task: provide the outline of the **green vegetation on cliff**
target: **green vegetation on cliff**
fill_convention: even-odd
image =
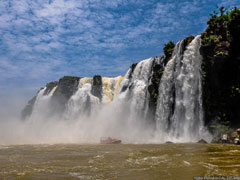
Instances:
[[[176,44],[172,41],[170,41],[166,44],[164,44],[164,50],[163,48],[165,56],[168,58],[170,58],[173,52],[175,45]]]
[[[240,110],[239,112],[240,103],[240,38],[239,34],[240,30],[240,9],[236,7],[229,11],[227,11],[224,7],[220,7],[218,11],[214,11],[214,13],[210,14],[210,18],[207,22],[208,26],[205,32],[201,35],[202,40],[201,53],[203,56],[202,68],[203,86],[203,103],[205,114],[206,124],[213,128],[217,128],[221,127],[225,132],[228,127],[232,127],[240,125]]]

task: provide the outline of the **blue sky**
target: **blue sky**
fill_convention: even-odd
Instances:
[[[231,7],[235,5],[240,5],[240,0],[161,0],[61,0],[0,0],[0,101],[3,102],[4,98],[9,97],[22,96],[28,98],[35,94],[38,89],[50,81],[58,80],[62,76],[67,75],[82,76],[91,76],[98,74],[105,76],[111,76],[124,75],[128,68],[133,63],[149,57],[158,56],[162,54],[163,45],[170,40],[176,42],[190,35],[197,35],[204,31],[209,14],[216,9],[216,4]]]

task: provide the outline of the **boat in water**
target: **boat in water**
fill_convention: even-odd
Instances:
[[[114,139],[110,137],[101,137],[100,142],[102,144],[120,144],[121,142],[121,140],[119,139]]]

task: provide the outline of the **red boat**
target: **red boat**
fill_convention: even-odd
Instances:
[[[101,137],[100,142],[102,144],[120,144],[121,142],[121,140],[119,139],[113,139],[110,137]]]

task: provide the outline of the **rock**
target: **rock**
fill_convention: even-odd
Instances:
[[[53,81],[55,82],[51,82],[46,85],[46,89],[43,94],[44,95],[46,95],[50,93],[52,89],[58,85],[58,81]]]
[[[160,56],[162,57],[158,57],[154,58],[153,67],[152,65],[153,73],[151,77],[150,82],[150,83],[147,89],[148,89],[149,95],[149,107],[147,116],[148,118],[148,124],[153,127],[157,126],[156,125],[155,118],[157,103],[157,102],[159,91],[158,91],[160,83],[161,78],[164,70],[164,68],[162,64],[158,64],[157,61],[159,61],[164,62],[165,58],[166,57]]]
[[[95,75],[93,78],[93,83],[91,91],[92,94],[97,97],[101,100],[102,98],[102,77],[99,75]]]
[[[132,75],[138,63],[133,63],[130,68],[131,70],[129,77],[131,80],[132,76]]]
[[[66,106],[66,104],[71,96],[76,92],[80,78],[81,77],[69,76],[65,76],[57,81],[51,82],[46,85],[46,89],[43,94],[44,95],[45,95],[49,94],[54,87],[58,86],[54,93],[53,94],[51,103],[53,108],[52,111],[61,114],[58,112],[64,112],[64,110]],[[34,104],[37,96],[35,96],[30,100],[23,110],[22,109],[21,116],[22,120],[24,120],[32,114]],[[44,88],[41,88],[38,92],[42,89]]]
[[[183,47],[185,51],[186,48],[192,41],[195,37],[194,36],[190,36],[184,39],[184,44]]]
[[[65,76],[58,81],[58,86],[54,93],[53,93],[51,102],[52,104],[52,111],[56,113],[60,114],[65,111],[66,105],[71,96],[77,91],[78,85],[80,78],[80,77],[69,76]]]
[[[131,68],[132,72],[133,72],[138,63],[133,63],[130,68]]]
[[[196,143],[203,144],[208,144],[207,141],[206,141],[203,139],[200,140]]]
[[[32,113],[33,109],[33,106],[36,100],[36,96],[35,96],[29,101],[28,102],[28,103],[22,111],[21,114],[21,118],[22,120],[26,120]]]
[[[221,143],[221,139],[218,137],[216,137],[212,139],[211,143]]]

